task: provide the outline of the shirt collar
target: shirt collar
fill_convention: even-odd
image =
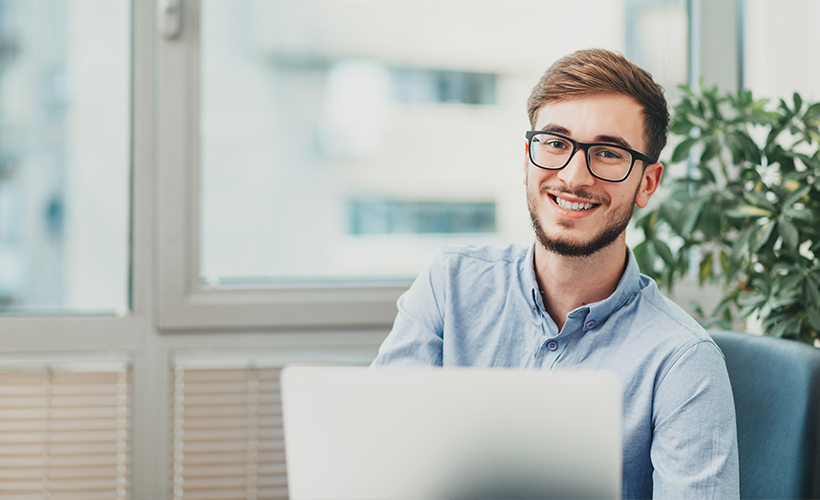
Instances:
[[[631,249],[627,246],[627,264],[623,274],[613,294],[601,301],[589,305],[589,315],[596,323],[600,324],[613,313],[625,305],[632,297],[636,293],[640,290],[640,270],[636,260]]]
[[[637,262],[631,249],[627,246],[627,264],[622,276],[614,292],[604,300],[576,308],[568,314],[568,319],[579,319],[586,325],[601,325],[613,313],[625,305],[635,293],[640,290],[641,275]],[[535,243],[529,247],[525,261],[529,269],[529,279],[531,283],[533,297],[539,307],[544,311],[544,306],[537,280],[534,267],[534,259]]]

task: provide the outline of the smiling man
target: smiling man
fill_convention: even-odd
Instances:
[[[623,383],[623,498],[737,498],[739,494],[736,426],[731,389],[722,354],[706,332],[685,312],[661,295],[653,280],[641,274],[624,237],[634,207],[644,208],[659,185],[664,166],[656,161],[666,143],[669,116],[663,92],[650,75],[618,54],[597,49],[576,52],[556,62],[538,82],[527,103],[532,130],[526,133],[524,167],[527,201],[536,238],[533,246],[500,248],[449,246],[441,250],[398,302],[399,315],[373,364],[511,367],[542,369],[603,369],[618,372]]]

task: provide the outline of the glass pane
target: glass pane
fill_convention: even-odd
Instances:
[[[799,92],[805,101],[814,102],[820,100],[820,65],[814,63],[814,58],[820,49],[820,40],[816,35],[816,27],[820,19],[820,3],[813,0],[746,0],[742,3],[743,41],[744,45],[742,62],[744,87],[753,91],[756,98],[770,98],[772,108],[782,99],[792,105],[793,92]]]
[[[573,2],[545,0],[201,0],[201,128],[200,132],[201,206],[200,276],[203,282],[375,279],[413,277],[444,243],[495,244],[530,243],[533,238],[526,207],[523,173],[525,131],[529,129],[525,101],[538,78],[554,60],[579,48],[604,47],[625,53],[627,21],[634,2],[599,0]]]
[[[130,118],[130,3],[125,0],[0,0],[0,312],[113,312],[127,308],[129,216]]]
[[[687,0],[626,0],[626,28],[627,48],[626,55],[637,64],[651,73],[653,77],[664,89],[670,106],[674,105],[679,96],[678,85],[689,82],[689,22],[687,8]]]

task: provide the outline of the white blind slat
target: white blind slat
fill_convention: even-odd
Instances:
[[[282,426],[278,368],[220,369],[184,369],[177,367],[172,373],[173,414],[172,431],[172,497],[176,500],[216,500],[270,498],[287,498],[287,485]]]
[[[70,364],[61,364],[57,370],[47,366],[36,369],[24,367],[0,371],[0,496],[17,498],[84,499],[126,499],[129,491],[130,388],[129,371],[124,368],[111,371],[112,363],[106,363],[106,369],[80,370]]]

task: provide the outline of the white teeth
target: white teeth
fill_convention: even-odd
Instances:
[[[560,198],[556,196],[555,199],[557,204],[561,207],[568,210],[575,211],[587,210],[591,208],[593,204],[589,203],[583,203],[569,202]]]

